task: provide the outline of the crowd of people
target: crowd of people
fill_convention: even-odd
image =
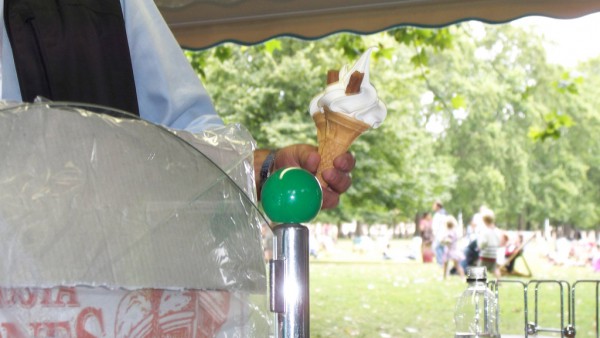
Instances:
[[[433,204],[431,212],[425,212],[419,222],[419,232],[422,239],[422,245],[421,249],[423,263],[429,263],[435,261],[442,269],[444,279],[450,274],[455,274],[463,277],[468,266],[485,266],[489,275],[497,278],[501,277],[501,268],[510,272],[514,267],[514,258],[522,252],[522,236],[511,237],[505,232],[496,227],[496,221],[494,211],[483,205],[474,216],[463,234],[459,230],[458,223],[455,217],[447,213],[441,201],[437,201]]]
[[[548,237],[555,245],[549,248],[545,254],[550,263],[557,266],[586,266],[591,265],[594,271],[600,272],[600,242],[594,237],[579,231],[575,231],[572,235],[551,233]]]
[[[335,257],[366,259],[379,257],[384,260],[397,261],[419,261],[439,265],[444,280],[450,275],[465,276],[468,266],[485,266],[490,278],[499,278],[506,275],[525,277],[532,277],[532,272],[523,256],[526,250],[533,248],[530,252],[545,256],[553,265],[570,266],[591,266],[595,271],[600,272],[600,241],[593,231],[579,232],[568,228],[545,226],[549,230],[527,231],[515,231],[498,227],[495,212],[490,208],[482,205],[463,227],[459,214],[455,217],[447,212],[440,201],[433,203],[432,210],[422,213],[416,222],[392,226],[381,224],[372,225],[360,224],[356,222],[339,224],[317,223],[308,225],[310,232],[310,256],[316,259]],[[351,246],[338,245],[338,238],[351,239]],[[410,241],[394,242],[394,238],[412,239]],[[362,227],[362,231],[358,232],[358,227]],[[266,248],[270,248],[270,244],[265,244]]]

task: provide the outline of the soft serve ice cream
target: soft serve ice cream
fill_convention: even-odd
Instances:
[[[317,136],[321,158],[321,163],[317,172],[317,176],[323,187],[327,186],[322,179],[322,172],[326,169],[333,167],[333,160],[342,153],[346,152],[354,140],[367,129],[379,127],[387,115],[387,110],[384,104],[379,99],[376,91],[369,79],[369,64],[372,48],[369,48],[351,68],[345,66],[339,71],[338,80],[328,78],[329,83],[323,92],[314,97],[311,101],[309,111],[317,127]]]
[[[369,64],[372,48],[369,48],[349,70],[347,66],[342,67],[339,73],[339,81],[329,84],[322,93],[320,93],[311,100],[310,107],[310,112],[311,116],[320,113],[324,113],[326,108],[332,111],[343,113],[367,124],[372,128],[376,128],[382,123],[386,116],[387,112],[385,105],[379,99],[376,90],[369,80]],[[360,86],[358,93],[345,94],[352,75],[356,72],[364,74]]]

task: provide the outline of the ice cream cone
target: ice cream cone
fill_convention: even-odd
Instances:
[[[325,140],[326,128],[327,122],[326,124],[325,114],[320,112],[318,112],[312,115],[317,131],[317,141],[319,149],[320,154]]]
[[[325,134],[324,141],[319,143],[319,152],[321,156],[321,161],[317,173],[317,177],[323,188],[327,186],[322,177],[322,172],[327,169],[332,168],[334,159],[347,151],[356,138],[371,127],[370,125],[345,114],[331,111],[325,107],[325,116],[327,128]]]
[[[317,141],[319,152],[321,155],[323,145],[325,141],[326,127],[327,123],[326,122],[325,114],[323,112],[317,111],[312,116],[314,122],[317,130]],[[330,85],[339,81],[339,70],[328,70],[327,75],[327,85]]]
[[[319,145],[319,153],[321,157],[321,162],[316,174],[317,178],[321,184],[322,188],[326,188],[327,184],[323,180],[322,173],[328,169],[333,168],[334,159],[346,152],[358,136],[369,129],[378,127],[386,117],[387,111],[385,106],[379,99],[375,89],[369,80],[369,64],[372,48],[369,48],[352,67],[345,65],[338,71],[328,71],[327,78],[327,86],[323,91],[312,98],[310,103],[309,110],[317,127],[317,137]]]

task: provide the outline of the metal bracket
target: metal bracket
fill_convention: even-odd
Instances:
[[[286,261],[284,260],[273,260],[273,259],[269,261],[269,267],[270,271],[269,278],[270,302],[270,311],[276,313],[285,313],[285,298],[283,290],[284,282],[285,281]]]

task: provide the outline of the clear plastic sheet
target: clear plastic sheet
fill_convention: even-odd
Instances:
[[[260,228],[267,222],[256,207],[252,163],[253,139],[242,127],[234,125],[197,134],[169,130],[117,111],[95,106],[43,102],[32,104],[3,104],[0,108],[0,265],[0,325],[26,336],[36,336],[36,330],[57,331],[77,335],[127,337],[206,337],[268,337],[274,329],[268,309],[266,272]]]

